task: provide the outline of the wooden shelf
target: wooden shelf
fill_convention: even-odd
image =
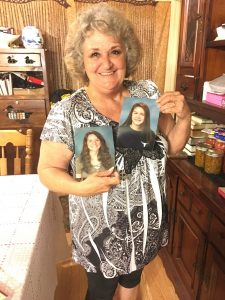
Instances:
[[[187,99],[188,104],[191,110],[192,111],[197,113],[208,118],[209,118],[218,123],[224,124],[225,122],[225,109],[214,105],[210,105],[202,102],[200,101]]]
[[[206,47],[209,48],[215,48],[224,47],[225,49],[225,40],[217,40],[215,41],[211,41],[207,42]]]
[[[0,67],[0,72],[28,72],[28,71],[31,72],[38,72],[36,71],[40,72],[43,71],[43,67],[31,66],[8,66],[6,71],[6,67]]]
[[[50,109],[46,63],[46,50],[33,48],[34,49],[18,48],[7,48],[1,49],[0,47],[0,72],[8,73],[15,72],[24,72],[24,75],[30,72],[38,72],[41,74],[33,75],[35,77],[40,76],[44,83],[42,87],[33,89],[19,88],[17,83],[12,82],[12,91],[13,95],[0,95],[0,129],[8,129],[15,128],[13,129],[33,128],[33,160],[34,172],[37,172],[37,166],[39,157],[40,145],[40,135],[48,113]],[[11,110],[16,113],[19,111],[29,113],[29,118],[21,120],[10,118],[9,119],[8,110]],[[13,157],[13,153],[9,154]]]

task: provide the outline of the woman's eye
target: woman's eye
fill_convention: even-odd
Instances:
[[[93,57],[94,58],[99,56],[99,53],[98,52],[94,52],[90,55],[91,59]]]
[[[121,50],[116,49],[112,51],[112,54],[115,55],[120,55],[121,54]]]

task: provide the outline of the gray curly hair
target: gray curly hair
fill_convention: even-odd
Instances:
[[[76,78],[84,83],[88,83],[89,80],[84,69],[83,56],[83,44],[88,32],[93,31],[99,31],[113,36],[124,43],[126,51],[126,77],[130,76],[136,69],[137,65],[141,58],[141,45],[133,27],[130,21],[123,16],[119,11],[111,7],[105,3],[100,3],[81,13],[71,25],[66,38],[65,49],[65,58],[64,58],[67,69],[71,76]]]

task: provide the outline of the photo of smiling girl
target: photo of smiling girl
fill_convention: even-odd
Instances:
[[[132,106],[126,119],[121,124],[118,130],[117,143],[117,147],[128,148],[139,150],[144,150],[142,149],[150,150],[153,148],[155,139],[155,133],[151,125],[151,115],[149,105],[143,102],[139,102],[140,100],[139,98],[134,104],[129,101],[125,101],[127,106],[132,105]],[[125,102],[124,105],[125,108]]]
[[[115,163],[113,158],[112,151],[112,146],[109,145],[104,134],[108,138],[110,131],[104,133],[104,128],[101,129],[102,132],[99,132],[95,126],[90,128],[85,128],[86,133],[82,132],[83,127],[79,129],[78,135],[82,133],[83,135],[83,137],[80,136],[80,139],[83,139],[81,151],[76,159],[76,178],[80,178],[85,179],[87,176],[96,172],[105,171],[113,167]],[[110,128],[105,128],[106,130]]]

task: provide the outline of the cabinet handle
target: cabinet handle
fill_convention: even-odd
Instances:
[[[210,274],[208,273],[207,272],[204,276],[203,281],[205,285],[206,289],[208,289],[210,280]]]
[[[10,64],[14,64],[18,61],[10,56],[6,57],[8,58],[8,63]]]
[[[221,240],[225,239],[225,233],[221,232],[219,233],[218,234],[218,235]]]
[[[202,210],[197,208],[194,208],[195,213],[200,216],[202,214]]]
[[[179,192],[179,198],[181,198],[185,197],[186,193],[185,195],[185,191],[181,191],[183,192]]]
[[[26,56],[25,59],[25,63],[28,64],[33,64],[35,61],[29,58],[29,56]]]
[[[181,91],[183,91],[183,92],[187,90],[189,87],[186,83],[182,83],[180,86]]]

